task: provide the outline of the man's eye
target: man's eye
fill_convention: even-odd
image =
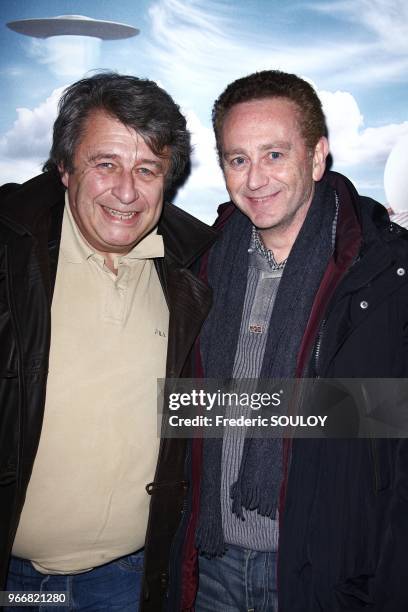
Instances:
[[[101,162],[97,164],[97,167],[103,169],[112,169],[114,168],[114,164],[111,162]]]
[[[273,150],[270,154],[270,158],[273,159],[278,159],[282,157],[282,153],[274,151]]]
[[[234,158],[230,161],[231,165],[237,167],[242,166],[245,162],[245,158],[243,157],[237,157],[235,158]]]
[[[144,175],[149,175],[153,174],[152,170],[148,168],[144,167],[140,167],[139,169],[138,167],[138,173]]]

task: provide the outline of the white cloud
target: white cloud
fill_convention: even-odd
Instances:
[[[395,53],[408,53],[408,5],[406,0],[362,0],[363,13],[362,18],[367,27],[377,34],[383,46],[387,51]],[[357,15],[361,20],[361,11],[359,11]],[[355,12],[356,4],[354,1],[354,10]]]
[[[406,54],[408,50],[408,3],[404,0],[339,0],[335,1],[315,3],[308,6],[314,10],[344,17],[353,23],[357,23],[359,28],[363,27],[374,35],[377,42],[385,51],[396,54]]]
[[[240,21],[233,15],[226,18],[225,5],[218,2],[194,2],[187,4],[179,0],[159,0],[148,9],[151,22],[153,44],[148,44],[149,53],[168,84],[173,89],[178,87],[181,98],[189,96],[185,89],[194,91],[194,95],[202,94],[213,99],[229,81],[257,70],[276,68],[297,73],[317,74],[341,69],[345,65],[352,65],[355,60],[368,52],[367,45],[357,42],[334,41],[305,46],[291,40],[277,29],[273,34],[262,32],[254,32],[246,28],[244,8],[240,6]]]
[[[0,184],[10,183],[8,182],[22,183],[41,173],[41,162],[38,160],[25,159],[21,160],[14,160],[2,159],[0,156]]]
[[[239,5],[239,17],[227,9],[226,3],[198,0],[188,3],[178,0],[157,0],[149,9],[152,42],[147,43],[148,51],[168,86],[177,96],[191,105],[189,91],[205,100],[214,100],[227,83],[253,71],[273,68],[300,74],[307,74],[329,86],[333,83],[377,84],[386,82],[405,81],[408,68],[408,10],[406,0],[350,0],[337,2],[301,3],[298,8],[312,17],[316,10],[338,17],[343,17],[353,22],[350,27],[337,29],[335,36],[331,28],[322,28],[318,37],[311,39],[288,34],[287,28],[280,28],[276,20],[273,31],[255,30],[245,15],[245,9],[250,16],[250,6]]]
[[[45,40],[31,39],[28,48],[29,55],[40,63],[47,66],[54,75],[61,78],[70,78],[74,79],[82,76],[88,71],[97,67],[100,55],[101,40],[93,37],[73,36],[65,36],[51,37]]]
[[[215,217],[217,204],[229,199],[225,186],[221,170],[218,164],[215,148],[215,140],[212,129],[204,125],[193,110],[183,110],[187,120],[188,128],[192,135],[193,152],[192,157],[192,171],[186,185],[178,191],[176,203],[183,208],[211,224]]]
[[[20,65],[10,65],[0,69],[0,74],[2,77],[4,76],[8,78],[13,78],[17,79],[24,78],[26,74],[24,67]]]
[[[57,112],[57,104],[63,90],[63,88],[59,88],[54,90],[46,100],[33,109],[25,108],[16,108],[17,117],[11,129],[4,134],[0,139],[0,153],[3,157],[25,159],[41,158],[44,160],[48,155],[50,147],[52,135],[52,128]]]
[[[355,83],[360,85],[365,83],[374,84],[397,81],[405,82],[408,69],[408,3],[404,0],[332,0],[324,2],[315,2],[304,4],[301,8],[307,8],[314,11],[327,14],[332,18],[343,19],[347,20],[350,24],[347,30],[348,39],[354,40],[358,38],[365,41],[365,47],[359,55],[355,56],[355,61],[351,63],[346,62],[333,66],[333,72],[335,80],[343,79],[350,83]],[[348,41],[340,35],[340,42],[342,46],[346,47]]]
[[[184,112],[187,119],[187,124],[192,136],[193,153],[192,156],[192,174],[190,178],[191,182],[202,186],[204,185],[209,188],[216,188],[223,187],[223,180],[222,173],[217,160],[214,134],[212,129],[203,124],[196,113],[190,109]]]
[[[332,155],[336,166],[351,166],[366,163],[384,163],[393,146],[402,135],[408,132],[408,121],[397,124],[390,124],[374,127],[365,127],[364,118],[355,99],[351,93],[343,91],[318,91],[327,120]]]
[[[374,180],[354,178],[350,175],[349,178],[354,184],[359,192],[363,194],[367,192],[371,192],[381,190],[383,189],[383,182],[380,180]]]

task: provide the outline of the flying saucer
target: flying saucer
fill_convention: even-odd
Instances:
[[[138,34],[140,30],[132,26],[113,21],[99,20],[80,15],[62,15],[57,17],[43,18],[25,19],[8,22],[6,25],[12,30],[21,34],[38,38],[46,38],[55,36],[70,35],[87,36],[94,37],[105,40],[113,40],[129,38]]]

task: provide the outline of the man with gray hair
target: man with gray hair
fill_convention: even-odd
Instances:
[[[169,203],[163,204],[166,191],[183,175],[189,159],[190,142],[185,119],[170,96],[152,81],[103,72],[75,83],[63,93],[55,123],[51,154],[44,173],[22,185],[7,185],[1,189],[0,224],[0,331],[1,361],[0,402],[1,406],[0,473],[0,564],[2,588],[19,593],[36,592],[38,609],[48,601],[47,592],[58,592],[70,600],[70,609],[133,611],[138,608],[158,612],[166,591],[169,547],[180,517],[186,486],[183,476],[185,441],[159,439],[157,431],[157,378],[181,376],[189,372],[190,350],[210,304],[210,291],[187,268],[210,246],[216,232]]]

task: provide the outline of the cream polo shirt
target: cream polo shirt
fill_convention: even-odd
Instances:
[[[128,254],[117,258],[117,277],[104,264],[104,258],[86,243],[78,230],[66,202],[63,221],[59,259],[52,309],[50,363],[42,434],[13,550],[14,555],[31,560],[38,571],[46,573],[74,573],[84,571],[140,549],[144,544],[147,523],[149,498],[144,486],[154,479],[159,443],[157,432],[157,379],[165,376],[168,327],[168,310],[152,258],[164,256],[163,238],[154,232],[147,236]]]

